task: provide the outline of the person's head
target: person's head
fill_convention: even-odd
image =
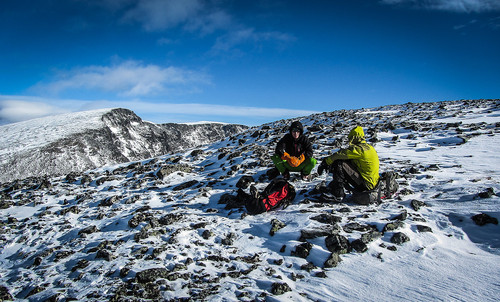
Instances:
[[[365,135],[362,127],[358,126],[355,127],[355,128],[351,130],[348,136],[349,145],[350,144],[356,144],[365,141]]]
[[[303,133],[303,125],[298,121],[294,121],[289,128],[290,133],[294,139],[298,139]]]

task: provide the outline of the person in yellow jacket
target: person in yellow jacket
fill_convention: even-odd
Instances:
[[[348,136],[349,148],[342,149],[324,159],[318,169],[320,175],[325,171],[331,171],[333,174],[333,180],[329,185],[335,198],[341,199],[345,197],[344,187],[359,193],[360,192],[374,189],[377,185],[379,180],[379,157],[374,147],[367,143],[365,139],[365,135],[362,127],[358,126],[351,130]]]

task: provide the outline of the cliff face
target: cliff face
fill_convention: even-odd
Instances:
[[[144,121],[133,112],[129,110],[119,108],[106,111],[99,110],[89,114],[94,119],[93,125],[89,125],[89,115],[83,117],[78,114],[67,115],[57,124],[50,121],[51,117],[40,119],[35,123],[26,122],[15,127],[0,126],[0,132],[11,132],[10,140],[4,140],[1,144],[11,146],[9,148],[4,147],[0,156],[0,182],[4,182],[34,176],[67,174],[72,171],[78,172],[96,168],[101,166],[145,159],[217,141],[225,137],[233,135],[248,128],[242,125],[212,124],[186,125],[182,124],[166,124],[160,125]],[[66,127],[74,129],[79,127],[81,122],[81,129],[62,133],[49,139],[46,138]],[[16,134],[11,131],[19,132],[17,140],[11,139]],[[25,133],[38,133],[34,138]],[[15,144],[23,144],[22,148],[15,148]],[[37,142],[41,137],[45,138],[43,143]],[[24,141],[24,136],[28,142]]]

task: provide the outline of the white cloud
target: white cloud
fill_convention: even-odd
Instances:
[[[46,103],[33,100],[21,100],[13,98],[7,98],[9,99],[0,100],[0,121],[7,123],[11,123],[41,117],[70,112],[70,110],[51,105]]]
[[[435,10],[449,11],[462,13],[463,12],[470,13],[472,12],[479,13],[483,12],[500,11],[500,1],[496,0],[428,0],[424,1],[416,0],[381,0],[381,3],[392,5],[405,5],[407,4],[413,7],[420,8]]]
[[[57,94],[64,91],[81,89],[92,90],[115,93],[120,96],[125,96],[129,97],[157,95],[161,93],[168,93],[174,91],[182,93],[188,93],[195,89],[197,84],[206,84],[210,83],[209,77],[204,73],[176,67],[162,67],[155,65],[145,65],[136,61],[127,61],[118,65],[108,66],[91,66],[75,69],[69,72],[62,72],[57,74],[54,80],[47,83],[40,83],[33,88],[36,91],[48,92],[52,94]]]
[[[233,106],[213,104],[204,104],[190,103],[186,104],[164,103],[157,103],[139,102],[126,102],[121,104],[135,111],[140,112],[157,114],[162,112],[166,115],[171,114],[186,114],[199,116],[214,117],[226,116],[237,117],[262,117],[275,118],[292,117],[312,114],[317,112],[308,110],[289,109],[279,108],[269,108],[242,106]]]

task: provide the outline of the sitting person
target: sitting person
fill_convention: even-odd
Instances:
[[[280,139],[276,146],[275,153],[271,158],[276,168],[287,181],[290,177],[290,172],[301,172],[302,180],[309,180],[312,169],[314,168],[317,162],[313,157],[313,152],[312,145],[308,137],[303,132],[303,125],[298,121],[294,121],[289,128],[289,132]]]
[[[325,170],[333,173],[333,180],[329,185],[332,193],[337,199],[341,199],[345,197],[344,187],[356,192],[361,192],[371,190],[377,186],[379,179],[379,158],[377,153],[374,148],[365,141],[365,136],[362,127],[357,126],[348,134],[349,147],[345,149],[341,149],[332,155],[325,158],[318,168],[318,174],[322,174]]]

